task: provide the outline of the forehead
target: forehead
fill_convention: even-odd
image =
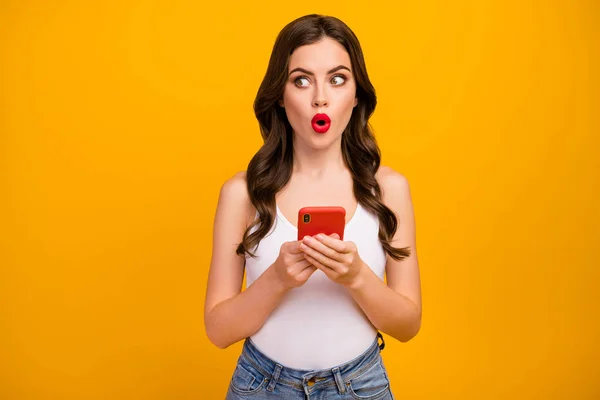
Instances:
[[[339,65],[344,65],[351,69],[351,61],[349,55],[344,47],[336,41],[327,37],[320,41],[309,45],[301,46],[294,50],[290,57],[289,67],[288,71],[298,67],[317,72],[323,72]]]

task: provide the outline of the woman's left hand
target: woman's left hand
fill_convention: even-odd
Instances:
[[[356,285],[360,277],[360,273],[366,265],[359,256],[356,245],[352,242],[341,241],[336,233],[330,236],[319,234],[313,237],[309,236],[304,237],[300,247],[303,251],[307,260],[316,267],[322,271],[333,281],[348,287],[352,287]]]

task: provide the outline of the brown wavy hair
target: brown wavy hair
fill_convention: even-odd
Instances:
[[[386,253],[396,260],[401,260],[410,255],[410,248],[394,248],[390,243],[398,227],[398,221],[393,211],[383,204],[381,189],[374,176],[380,165],[381,154],[368,121],[377,104],[375,90],[368,77],[361,47],[353,31],[342,21],[334,17],[312,14],[298,18],[284,27],[276,39],[267,70],[254,102],[254,109],[264,143],[249,162],[246,175],[247,189],[251,201],[259,215],[246,230],[242,242],[238,245],[236,253],[256,257],[251,251],[270,230],[276,215],[276,195],[288,182],[292,175],[293,157],[292,139],[293,131],[283,108],[277,104],[282,97],[288,76],[289,59],[294,50],[301,46],[315,43],[327,37],[338,41],[349,53],[356,82],[358,103],[342,136],[341,144],[344,161],[352,175],[354,196],[362,206],[376,215],[379,220],[379,239]]]

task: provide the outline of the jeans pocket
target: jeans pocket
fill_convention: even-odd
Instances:
[[[374,364],[365,371],[347,382],[347,386],[351,395],[356,399],[363,400],[390,399],[390,384],[383,367],[381,357]]]
[[[269,380],[250,364],[242,359],[240,359],[237,364],[230,383],[231,390],[239,394],[254,394],[259,392],[265,385],[265,383]]]

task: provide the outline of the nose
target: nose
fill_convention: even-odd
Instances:
[[[313,104],[315,107],[320,107],[327,106],[328,104],[327,100],[326,100],[322,98],[318,99],[314,99],[316,100],[313,102]]]
[[[323,87],[319,88],[316,88],[315,92],[315,96],[313,100],[313,106],[317,107],[321,107],[329,105],[328,104],[327,97],[325,93],[325,91]]]

